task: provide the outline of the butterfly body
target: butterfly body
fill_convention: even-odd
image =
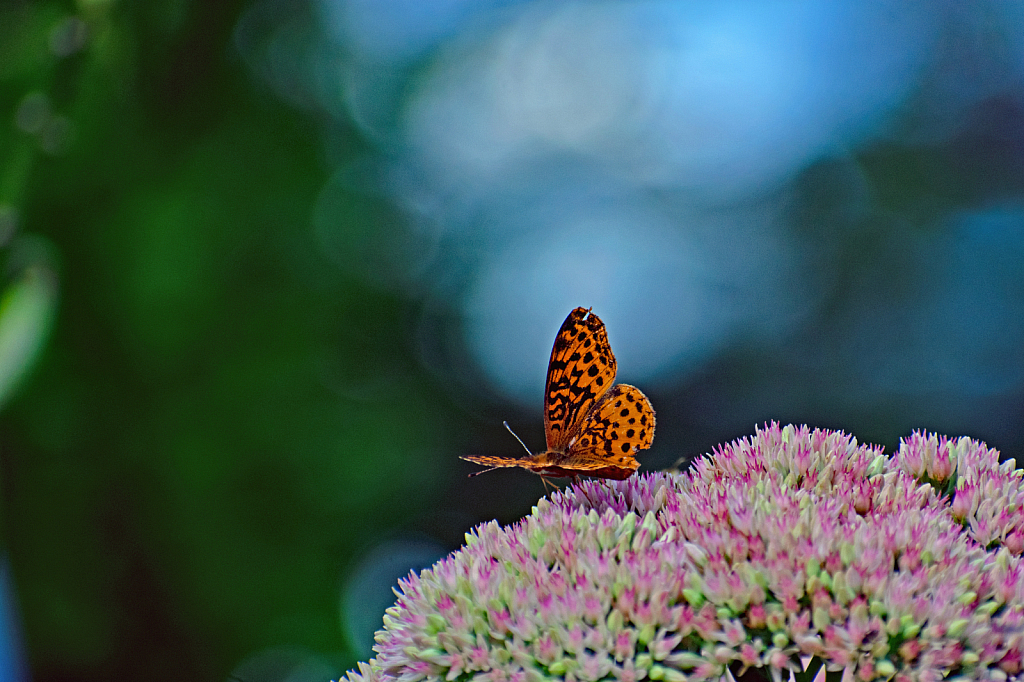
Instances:
[[[620,480],[628,478],[639,466],[634,454],[650,447],[654,436],[655,414],[649,400],[638,388],[625,384],[613,385],[617,369],[616,361],[609,345],[604,323],[587,309],[577,308],[568,316],[557,334],[549,364],[544,403],[547,451],[520,458],[485,456],[467,456],[463,459],[494,468],[521,467],[545,477],[572,477],[583,475]]]

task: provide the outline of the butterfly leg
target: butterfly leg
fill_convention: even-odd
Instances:
[[[486,469],[474,472],[468,474],[468,477],[472,477],[480,475],[480,474],[495,470],[500,467],[491,467]]]

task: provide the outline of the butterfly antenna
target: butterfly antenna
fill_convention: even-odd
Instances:
[[[512,430],[506,420],[503,423],[505,427],[516,439],[523,446],[526,451],[528,455],[532,456],[533,454],[525,444],[516,433]]]

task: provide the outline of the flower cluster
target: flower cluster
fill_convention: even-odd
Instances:
[[[468,535],[465,547],[401,583],[401,593],[377,635],[376,657],[348,674],[348,682],[482,681],[539,682],[550,677],[580,682],[732,679],[736,677],[863,680],[1017,679],[1024,675],[1024,578],[1021,561],[1021,472],[998,462],[998,453],[971,439],[948,440],[914,433],[892,458],[841,433],[773,424],[700,460],[686,473],[652,473],[620,481],[585,481],[540,501],[529,516],[506,529],[489,522]]]
[[[1020,555],[1024,549],[1024,487],[1022,483],[1022,470],[1015,468],[1015,462],[1011,459],[1000,465],[998,452],[977,441],[967,438],[952,439],[916,433],[901,444],[896,460],[899,467],[921,481],[926,481],[947,495],[953,517],[966,526],[970,535],[978,542],[987,547],[1003,545],[1016,555]]]

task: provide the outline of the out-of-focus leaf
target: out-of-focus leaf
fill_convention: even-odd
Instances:
[[[4,292],[0,302],[0,408],[7,403],[23,378],[32,366],[49,335],[58,299],[58,283],[56,275],[46,266],[36,265],[27,268]]]

